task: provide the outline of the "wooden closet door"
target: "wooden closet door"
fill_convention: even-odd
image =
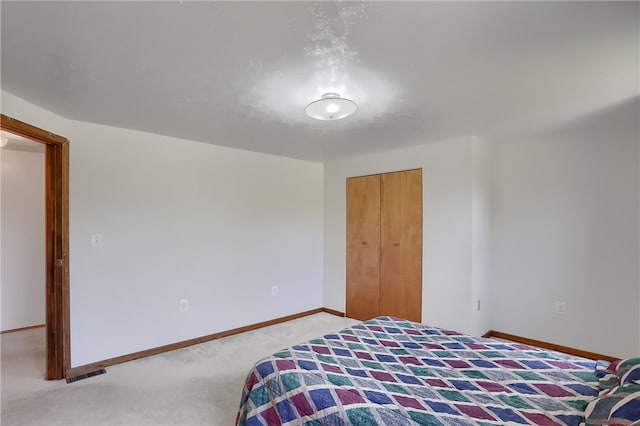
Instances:
[[[381,248],[380,271],[380,315],[396,316],[421,323],[422,276],[422,169],[381,174]]]
[[[347,179],[347,228],[346,311],[346,316],[355,319],[366,320],[379,316],[380,250],[380,175],[373,175]]]

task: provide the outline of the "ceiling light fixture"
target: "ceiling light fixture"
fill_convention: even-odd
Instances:
[[[324,93],[320,99],[310,103],[305,110],[306,114],[311,117],[320,120],[336,120],[344,118],[352,114],[356,111],[357,107],[356,103],[348,99],[342,98],[336,93]]]

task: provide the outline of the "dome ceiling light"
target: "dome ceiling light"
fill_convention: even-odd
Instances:
[[[356,111],[357,107],[356,103],[348,99],[342,98],[336,93],[324,93],[321,98],[307,105],[305,111],[308,116],[320,120],[336,120],[344,118],[352,114]]]

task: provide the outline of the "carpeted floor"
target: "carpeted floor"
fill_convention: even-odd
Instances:
[[[245,376],[257,360],[285,347],[355,324],[355,320],[320,313],[311,316],[135,361],[106,368],[108,373],[69,384],[63,381],[47,381],[43,380],[45,352],[45,330],[39,329],[1,335],[1,422],[3,426],[20,425],[233,425]]]

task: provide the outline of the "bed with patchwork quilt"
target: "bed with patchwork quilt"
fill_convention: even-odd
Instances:
[[[599,395],[595,361],[520,344],[491,339],[474,337],[396,318],[378,317],[332,334],[290,347],[259,361],[248,374],[236,420],[237,425],[395,425],[578,425],[583,422],[586,405]]]

